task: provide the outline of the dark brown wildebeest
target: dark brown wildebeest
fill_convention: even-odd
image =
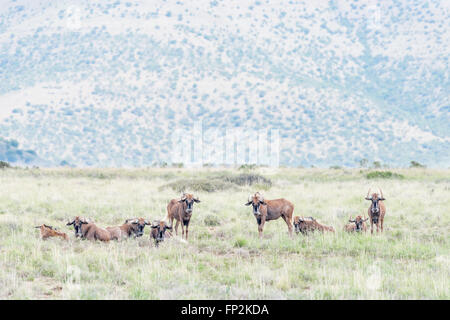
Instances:
[[[367,228],[365,222],[370,218],[363,218],[363,217],[359,215],[353,220],[351,216],[350,215],[349,221],[350,223],[346,225],[345,224],[344,230],[348,232],[362,232],[360,231],[366,232],[367,230]]]
[[[160,241],[161,243],[167,237],[171,237],[171,233],[166,230],[172,230],[172,227],[167,225],[165,221],[164,220],[158,221],[159,220],[152,222],[150,237],[154,239],[155,241],[155,245],[158,246]]]
[[[252,205],[253,209],[253,213],[257,221],[258,225],[259,237],[262,237],[263,228],[266,221],[275,220],[281,216],[286,223],[288,227],[289,235],[293,236],[292,235],[292,217],[294,206],[290,201],[283,199],[265,200],[262,194],[256,192],[255,194],[249,196],[248,201],[245,205],[248,206]]]
[[[175,227],[176,235],[178,235],[178,227],[181,222],[182,230],[182,237],[185,235],[185,239],[188,240],[188,229],[190,220],[192,215],[194,201],[199,204],[200,200],[192,195],[184,192],[180,199],[172,199],[169,203],[167,207],[167,216],[165,220],[170,221],[170,227],[173,228],[173,220],[176,219],[176,223]],[[186,227],[186,234],[183,228]]]
[[[40,229],[41,238],[44,240],[51,237],[60,237],[66,240],[69,240],[67,234],[57,230],[57,229],[47,225],[43,224],[39,226],[34,227]]]
[[[132,218],[125,221],[123,225],[119,226],[111,227],[107,227],[106,230],[111,234],[111,240],[121,240],[121,239],[133,236],[135,237],[140,237],[144,234],[144,230],[145,226],[150,224],[147,219],[141,218]]]
[[[369,198],[370,188],[365,199],[371,201],[371,204],[368,210],[368,214],[370,219],[371,227],[371,234],[373,234],[373,226],[375,223],[377,230],[377,234],[379,231],[380,226],[381,228],[381,232],[383,232],[383,226],[384,218],[386,211],[386,210],[385,206],[383,202],[385,199],[383,195],[381,188],[380,191],[380,195],[379,197],[377,193],[373,193]]]
[[[304,217],[295,216],[294,218],[294,222],[295,232],[298,233],[300,232],[306,235],[310,232],[313,232],[317,230],[323,232],[327,231],[330,232],[335,232],[335,231],[333,227],[320,224],[315,218],[311,217],[304,218]]]
[[[73,225],[75,230],[75,237],[85,238],[89,240],[97,240],[104,241],[108,242],[111,238],[110,233],[106,229],[99,227],[89,220],[81,217],[77,216],[67,223],[67,225]]]

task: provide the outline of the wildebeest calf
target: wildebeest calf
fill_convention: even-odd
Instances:
[[[330,232],[335,232],[334,228],[330,226],[326,226],[319,223],[312,217],[305,218],[303,217],[295,216],[294,218],[294,222],[295,232],[297,233],[301,232],[301,233],[306,235],[310,232],[313,232],[317,230],[323,232],[327,231]]]
[[[104,241],[108,242],[111,238],[110,233],[106,229],[99,227],[93,223],[86,219],[81,217],[77,216],[67,223],[67,225],[73,225],[75,230],[75,237],[85,238],[89,240],[97,240]]]
[[[41,239],[45,240],[51,237],[60,237],[66,240],[69,240],[67,234],[57,230],[51,226],[50,226],[43,224],[39,226],[34,227],[36,228],[40,228]]]
[[[171,233],[166,230],[172,230],[172,227],[167,225],[165,221],[161,220],[162,221],[154,221],[151,227],[151,232],[150,236],[155,240],[155,245],[158,246],[160,242],[165,241],[163,240],[167,237],[171,237]]]
[[[123,225],[114,227],[107,227],[106,230],[111,234],[111,240],[121,240],[121,239],[133,236],[136,237],[140,237],[144,234],[144,230],[145,226],[150,224],[147,219],[141,218],[134,218],[132,219],[127,219]]]

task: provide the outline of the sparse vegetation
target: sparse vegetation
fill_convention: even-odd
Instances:
[[[387,209],[384,233],[379,235],[361,234],[357,236],[341,231],[350,215],[367,213],[368,202],[363,199],[372,182],[366,179],[366,170],[292,169],[257,168],[255,172],[274,183],[265,193],[267,199],[284,197],[295,204],[294,215],[313,216],[319,221],[337,229],[335,234],[320,234],[288,236],[285,224],[281,219],[266,223],[263,240],[258,238],[257,225],[250,208],[243,205],[249,193],[254,192],[257,184],[239,186],[230,182],[235,188],[210,192],[196,192],[202,202],[195,205],[191,221],[189,243],[182,243],[177,237],[166,240],[157,250],[150,240],[148,226],[143,237],[120,242],[98,243],[73,239],[73,230],[65,225],[67,218],[79,214],[91,217],[101,226],[119,225],[125,218],[140,216],[153,220],[165,217],[167,201],[180,195],[175,190],[160,187],[180,179],[210,180],[222,176],[238,176],[239,171],[209,168],[193,171],[178,168],[132,169],[65,169],[0,170],[0,299],[450,299],[449,263],[450,249],[448,234],[450,218],[446,211],[449,206],[450,170],[418,169],[399,169],[396,173],[403,175],[405,179],[386,179],[372,184],[383,188]],[[54,239],[45,241],[39,240],[39,230],[32,227],[42,223],[50,224],[71,236],[69,243]]]

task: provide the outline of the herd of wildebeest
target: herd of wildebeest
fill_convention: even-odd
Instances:
[[[75,232],[75,237],[84,239],[105,241],[125,239],[131,237],[142,237],[146,225],[151,225],[150,239],[154,240],[156,246],[166,238],[172,237],[173,220],[176,219],[175,230],[177,236],[180,224],[182,231],[182,238],[188,239],[189,225],[192,215],[194,203],[200,203],[199,199],[188,193],[183,193],[180,199],[172,199],[167,206],[167,216],[162,220],[156,220],[151,223],[147,219],[141,218],[126,219],[123,225],[103,228],[98,226],[90,219],[78,216],[68,221],[67,226],[73,225]],[[321,224],[312,217],[293,216],[294,206],[291,202],[285,199],[266,200],[261,193],[257,192],[249,197],[246,206],[251,206],[258,225],[259,236],[262,237],[263,229],[266,221],[275,220],[282,217],[288,227],[289,235],[292,236],[293,226],[296,233],[307,234],[314,231],[327,232],[335,232],[334,227]],[[370,194],[370,188],[365,199],[371,201],[368,211],[368,219],[359,215],[350,219],[343,229],[348,232],[367,232],[366,221],[370,219],[371,233],[376,225],[377,232],[383,231],[383,223],[386,210],[382,191]],[[42,239],[53,237],[60,237],[68,241],[67,234],[45,224],[39,226]]]

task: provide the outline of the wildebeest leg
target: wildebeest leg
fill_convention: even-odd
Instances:
[[[177,219],[175,227],[176,235],[178,235],[178,227],[180,223],[179,219],[178,221]]]
[[[263,219],[258,219],[258,225],[259,237],[262,238],[262,234],[265,222],[265,218],[261,218]]]
[[[290,219],[284,215],[282,215],[283,220],[285,221],[288,227],[289,235],[292,236],[292,223],[291,219]]]
[[[186,240],[188,240],[188,228],[190,220],[189,220],[185,222],[186,230]]]
[[[179,224],[181,224],[182,234],[182,240],[185,236],[184,221]]]
[[[380,222],[379,220],[376,224],[377,231],[377,235],[379,232],[379,228]]]
[[[169,217],[169,219],[168,219],[170,223],[170,227],[173,227],[173,223],[174,217],[172,216],[173,217]]]
[[[373,222],[371,218],[371,234],[373,234]]]
[[[380,220],[381,226],[381,232],[383,232],[383,226],[384,218],[381,218],[381,222]]]

